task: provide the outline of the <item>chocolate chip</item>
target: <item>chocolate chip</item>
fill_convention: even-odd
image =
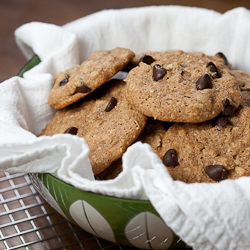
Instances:
[[[78,131],[78,128],[74,127],[70,127],[66,129],[64,133],[67,134],[68,133],[69,134],[76,135]]]
[[[228,177],[229,171],[222,165],[210,165],[206,167],[205,171],[208,176],[212,179],[216,181],[220,181],[226,179]]]
[[[154,58],[149,55],[144,55],[140,60],[140,62],[142,62],[149,65],[153,63],[155,60]]]
[[[59,82],[59,86],[63,86],[67,84],[69,80],[69,77],[71,77],[67,74],[66,74],[64,79]]]
[[[162,67],[158,64],[156,64],[155,66],[154,64],[153,71],[153,77],[154,81],[157,81],[161,79],[166,75],[167,71],[166,69]]]
[[[230,122],[228,118],[226,117],[221,116],[217,118],[216,119],[214,125],[222,128],[223,127],[224,127],[228,124],[230,124]]]
[[[105,112],[109,112],[115,107],[117,103],[117,99],[115,97],[111,97],[111,98],[105,109]]]
[[[77,87],[76,88],[75,93],[87,93],[91,91],[91,88],[87,87],[86,85],[82,84],[81,86]]]
[[[227,99],[225,99],[222,101],[223,105],[222,115],[227,116],[231,116],[235,114],[237,110],[237,108],[232,104],[229,103],[231,102]]]
[[[209,75],[207,74],[202,75],[197,81],[196,84],[196,88],[197,90],[201,90],[209,88],[212,88],[212,83]]]
[[[215,64],[212,62],[208,62],[210,63],[206,63],[208,64],[205,66],[210,68],[210,71],[212,74],[213,75],[217,78],[220,78],[221,77],[221,73],[220,72],[217,68]]]
[[[227,65],[228,65],[228,61],[226,57],[222,52],[219,52],[215,55],[220,57],[224,60],[224,64]]]
[[[179,165],[177,154],[176,150],[174,149],[169,149],[165,154],[163,158],[163,161],[164,165],[172,167],[177,167],[175,166]]]

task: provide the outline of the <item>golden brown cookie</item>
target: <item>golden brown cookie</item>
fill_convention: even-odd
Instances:
[[[230,71],[231,73],[235,78],[241,91],[250,91],[250,74],[244,72],[240,70],[232,70]]]
[[[162,143],[162,139],[166,131],[169,124],[165,124],[162,122],[149,119],[144,129],[136,141],[140,141],[144,143],[148,143],[152,148],[155,153],[159,155],[161,148]],[[108,180],[116,178],[120,173],[122,170],[122,162],[121,158],[116,161],[112,163],[109,167],[99,174],[96,177],[97,180]]]
[[[96,100],[91,99],[83,102],[77,105],[76,104],[62,110],[57,111],[54,117],[47,125],[42,134],[45,135],[51,135],[63,133],[70,133],[84,138],[86,141],[90,149],[89,157],[95,176],[104,170],[114,161],[121,157],[129,145],[135,141],[146,124],[146,117],[136,110],[129,104],[124,96],[124,93],[126,86],[125,82],[117,80],[113,80],[108,85],[107,93],[102,97]]]
[[[119,159],[114,162],[112,162],[110,166],[102,172],[96,176],[96,179],[99,180],[110,180],[116,178],[122,171],[122,160],[121,158]]]
[[[155,52],[150,51],[146,52],[143,52],[135,55],[131,62],[130,63],[133,67],[138,66],[139,63],[142,62],[149,64],[153,63],[152,62],[152,59],[156,57],[156,58],[160,56],[162,52]],[[222,52],[217,52],[214,59],[218,60],[219,62],[224,64],[225,65],[229,68],[231,68],[231,64],[228,61],[226,57]],[[169,51],[164,51],[164,53],[170,53],[177,52],[177,54],[179,50],[171,50]]]
[[[101,50],[93,52],[90,56],[88,60],[84,61],[81,65],[75,65],[70,69],[60,73],[56,75],[54,85],[50,93],[48,101],[49,105],[56,109],[61,109],[73,103],[87,95],[93,91],[107,81],[131,61],[134,56],[134,54],[131,50],[123,48],[117,48],[110,50]]]
[[[231,70],[231,73],[235,78],[240,89],[242,97],[242,104],[245,106],[250,106],[250,74],[244,72],[240,70]]]
[[[250,91],[241,91],[242,99],[242,105],[250,107]]]
[[[144,143],[148,143],[156,154],[159,155],[162,145],[162,140],[165,133],[167,129],[170,125],[163,122],[151,119],[148,119],[147,125],[145,127],[141,134],[138,138],[138,141],[140,141]]]
[[[183,181],[188,183],[199,182],[215,182],[229,178],[234,179],[243,176],[249,176],[250,174],[250,114],[250,107],[244,107],[239,108],[235,116],[229,118],[221,116],[217,117],[214,121],[198,124],[175,124],[165,133],[162,144],[162,149],[159,155],[162,159],[173,179]]]
[[[224,59],[218,56],[207,56],[202,53],[186,53],[182,51],[167,51],[165,52],[156,52],[148,53],[147,58],[142,58],[138,66],[132,69],[125,80],[128,85],[126,96],[129,102],[137,109],[145,115],[159,120],[173,122],[190,122],[192,123],[201,122],[212,119],[222,112],[225,107],[225,99],[227,106],[229,101],[229,104],[237,108],[241,101],[241,96],[235,78],[230,74],[229,69],[224,63]]]

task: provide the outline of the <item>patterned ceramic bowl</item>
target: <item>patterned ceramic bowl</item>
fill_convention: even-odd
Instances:
[[[135,200],[117,198],[98,194],[84,191],[76,188],[68,184],[49,174],[30,174],[31,181],[38,191],[49,204],[63,216],[72,222],[76,224],[88,232],[99,237],[112,242],[144,249],[174,249],[178,248],[183,249],[185,245],[162,220],[149,201]],[[24,72],[25,72],[39,63],[40,60],[36,55],[26,64],[19,74],[22,78]]]

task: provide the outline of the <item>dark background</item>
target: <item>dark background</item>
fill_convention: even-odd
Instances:
[[[58,25],[62,25],[78,18],[103,9],[132,7],[154,5],[179,5],[203,7],[216,10],[220,12],[224,12],[235,7],[243,6],[250,9],[250,1],[216,0],[0,0],[0,82],[8,78],[17,74],[21,67],[25,64],[26,60],[17,47],[15,43],[14,34],[14,30],[22,24],[32,21],[39,21],[53,23]]]

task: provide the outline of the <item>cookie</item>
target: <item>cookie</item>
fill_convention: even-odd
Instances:
[[[90,56],[88,60],[84,61],[81,65],[76,65],[69,69],[56,75],[54,85],[49,95],[48,104],[52,107],[56,109],[61,109],[75,102],[89,94],[97,88],[107,81],[130,62],[134,56],[134,54],[131,50],[123,48],[116,48],[111,50],[101,50],[93,52]]]
[[[250,107],[250,91],[241,91],[242,99],[242,105]]]
[[[250,106],[250,74],[244,72],[240,70],[231,70],[231,73],[235,78],[240,89],[242,97],[242,105],[246,106]]]
[[[140,141],[144,143],[148,143],[156,154],[159,155],[162,145],[162,140],[164,135],[170,124],[166,124],[160,121],[148,119],[147,125],[146,126],[139,137],[138,136],[138,141]]]
[[[152,58],[156,58],[160,56],[161,56],[162,52],[155,52],[149,51],[147,52],[143,52],[135,55],[131,62],[130,61],[130,65],[134,66],[134,67],[138,65],[139,63],[143,61],[144,63],[151,64]],[[226,57],[222,52],[217,52],[215,56],[218,57],[213,59],[215,59],[227,66],[229,68],[231,68],[231,64],[228,61]],[[170,50],[168,51],[164,51],[164,53],[174,53],[174,52],[178,53],[179,50]]]
[[[62,133],[68,133],[83,137],[86,141],[90,149],[89,158],[95,175],[96,175],[103,171],[114,161],[120,158],[130,144],[132,144],[137,138],[143,129],[146,123],[146,117],[136,110],[129,104],[124,96],[124,93],[126,86],[125,82],[117,80],[112,80],[107,86],[106,93],[100,99],[90,99],[73,105],[62,110],[57,111],[54,117],[47,125],[42,134],[45,135],[52,135]]]
[[[231,73],[235,78],[241,91],[250,91],[250,74],[244,72],[240,70],[232,70],[230,71]]]
[[[158,154],[160,153],[162,143],[162,139],[169,125],[159,121],[155,121],[149,118],[145,127],[136,141],[140,141],[144,143],[148,143],[152,148],[155,153]],[[114,162],[106,169],[103,172],[96,176],[97,181],[98,180],[108,180],[116,178],[120,173],[122,170],[122,161],[123,160],[119,159],[118,160]]]
[[[132,69],[125,80],[128,85],[126,96],[129,102],[144,115],[163,121],[174,122],[183,122],[198,123],[212,119],[222,112],[225,107],[224,102],[229,102],[233,107],[238,107],[241,101],[241,96],[235,78],[231,75],[228,67],[224,64],[224,60],[218,56],[207,56],[202,53],[186,53],[182,51],[168,51],[164,52],[154,52],[145,59],[145,55],[138,66]]]
[[[98,180],[110,180],[116,178],[122,171],[122,160],[121,158],[119,159],[114,162],[112,162],[110,166],[102,172],[95,177]]]
[[[162,143],[162,139],[166,131],[169,124],[165,124],[162,122],[149,119],[145,127],[136,141],[140,141],[144,143],[148,143],[152,148],[155,153],[159,155],[161,148]],[[116,161],[112,163],[109,167],[99,174],[96,177],[97,180],[108,180],[116,178],[120,173],[122,170],[122,162],[121,158]]]
[[[243,176],[250,176],[250,118],[250,107],[244,107],[239,108],[235,116],[231,117],[218,116],[215,120],[199,124],[175,124],[165,133],[162,144],[162,149],[160,153],[160,157],[167,168],[171,176],[176,180],[180,180],[188,183],[199,182],[217,182],[226,179],[234,179]]]

